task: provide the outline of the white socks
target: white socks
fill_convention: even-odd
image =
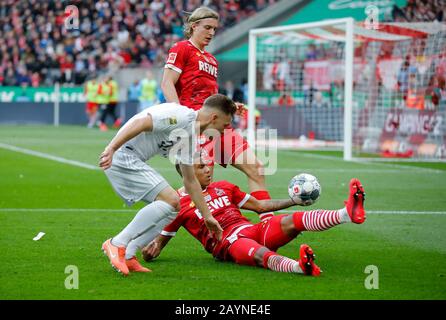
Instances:
[[[348,213],[346,208],[344,207],[343,209],[339,209],[338,212],[339,212],[340,222],[342,223],[346,223],[351,222],[351,219]]]
[[[156,230],[160,229],[160,222],[167,223],[175,218],[176,212],[172,206],[163,201],[154,201],[140,210],[133,219],[117,236],[113,237],[112,242],[113,245],[121,247],[127,247],[131,241],[139,237],[144,234],[149,233],[153,236]],[[164,224],[161,229],[166,225]]]
[[[300,267],[298,262],[297,261],[283,256],[277,255],[272,255],[268,258],[267,263],[268,269],[279,272],[300,273],[303,273],[303,271]]]
[[[146,231],[146,232],[130,242],[127,247],[125,257],[127,260],[131,258],[136,255],[137,251],[143,248],[159,235],[165,226],[174,220],[175,216],[170,216],[161,220],[155,227],[151,229]]]

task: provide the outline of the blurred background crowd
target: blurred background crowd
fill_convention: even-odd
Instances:
[[[114,68],[122,66],[133,66],[148,67],[163,64],[168,49],[176,42],[183,38],[183,21],[187,13],[202,5],[208,6],[220,13],[221,22],[220,32],[276,2],[277,0],[145,0],[97,0],[49,1],[30,0],[24,1],[6,0],[0,2],[0,85],[8,86],[19,85],[34,86],[51,85],[57,81],[63,84],[81,85],[90,76],[105,68]],[[71,13],[65,11],[66,5],[74,5],[78,8],[79,22],[79,30],[67,30],[64,25],[65,18]]]

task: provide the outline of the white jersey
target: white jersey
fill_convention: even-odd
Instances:
[[[149,112],[153,121],[153,130],[150,132],[143,132],[138,135],[127,142],[120,148],[126,148],[131,150],[144,162],[158,154],[164,157],[168,157],[173,161],[191,165],[194,163],[194,158],[196,150],[195,121],[197,116],[197,112],[187,107],[174,103],[165,103],[150,107],[135,115],[132,119],[145,117]]]

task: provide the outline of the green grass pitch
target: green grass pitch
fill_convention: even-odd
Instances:
[[[313,248],[324,274],[318,278],[273,272],[269,270],[214,261],[187,232],[181,230],[155,262],[144,264],[154,271],[149,274],[132,274],[126,278],[113,271],[100,249],[102,242],[120,231],[133,217],[140,205],[127,209],[113,191],[103,172],[79,167],[5,149],[3,145],[0,149],[0,244],[2,250],[0,281],[0,299],[273,299],[289,300],[302,299],[446,299],[446,164],[345,163],[338,153],[279,151],[278,171],[267,179],[269,189],[274,198],[286,198],[288,181],[295,173],[306,172],[317,175],[324,191],[320,200],[310,208],[340,209],[346,196],[348,182],[353,176],[361,179],[367,192],[366,209],[370,212],[364,225],[342,225],[325,232],[306,232],[280,250],[281,254],[297,259],[299,244],[308,242]],[[27,149],[92,165],[97,165],[98,156],[115,132],[104,133],[79,127],[0,126],[0,143]],[[157,158],[150,163],[161,172],[174,187],[179,187],[181,182],[168,160]],[[215,174],[216,180],[225,178],[247,190],[246,178],[239,171],[217,167]],[[65,267],[76,266],[79,272],[79,288],[70,290],[65,287],[66,278]],[[378,267],[379,289],[366,289],[367,275],[364,271],[369,264]],[[39,231],[47,233],[40,241],[32,241]],[[246,213],[253,222],[259,221],[255,213]]]

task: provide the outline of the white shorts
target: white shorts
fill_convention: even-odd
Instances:
[[[122,147],[114,153],[112,165],[109,169],[105,170],[105,173],[117,194],[130,206],[139,201],[142,200],[149,203],[154,201],[160,192],[164,189],[169,186],[166,180],[154,169],[137,157],[133,152]]]

